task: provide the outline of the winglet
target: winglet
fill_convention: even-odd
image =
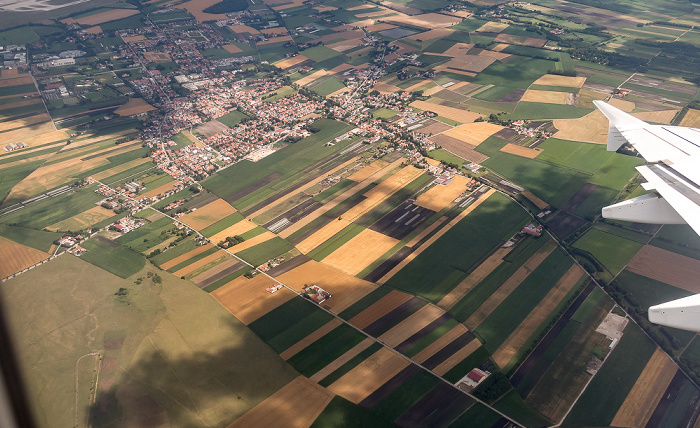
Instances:
[[[647,123],[630,115],[627,113],[600,100],[594,100],[593,102],[608,119],[609,121],[609,128],[607,146],[607,151],[615,151],[627,141],[621,133],[621,131],[636,129],[647,126]]]

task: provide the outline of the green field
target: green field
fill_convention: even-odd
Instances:
[[[113,274],[122,278],[127,278],[142,269],[145,263],[145,258],[140,254],[128,248],[106,238],[96,237],[80,244],[89,251],[83,254],[82,259]],[[116,248],[113,244],[117,244]]]
[[[16,226],[12,226],[4,224],[0,224],[0,236],[35,249],[42,251],[47,252],[55,240],[60,239],[63,235],[59,233]]]
[[[210,237],[224,230],[240,221],[244,218],[239,212],[235,212],[235,213],[201,230],[202,234],[207,237]]]
[[[337,327],[302,350],[287,360],[290,365],[291,365],[302,374],[309,377],[338,358],[345,353],[364,340],[366,336],[347,324],[342,324]]]
[[[396,419],[425,395],[440,382],[438,378],[424,370],[420,370],[406,381],[402,385],[373,407],[373,411],[387,420],[392,421]]]
[[[423,296],[436,303],[456,286],[476,265],[491,250],[509,238],[526,218],[524,211],[500,194],[494,194],[440,238],[388,281],[386,285]]]
[[[575,242],[574,246],[592,254],[615,276],[632,258],[641,249],[643,245],[597,229],[592,228],[582,237]]]
[[[333,58],[341,54],[341,53],[327,47],[323,46],[314,46],[316,47],[309,48],[302,51],[303,55],[314,61],[319,62]]]
[[[152,415],[163,411],[171,423],[183,426],[225,426],[296,377],[297,373],[236,319],[204,292],[150,265],[139,272],[140,284],[114,276],[74,256],[66,255],[4,283],[0,293],[4,302],[16,309],[7,314],[16,338],[15,346],[26,388],[34,399],[30,403],[37,421],[41,426],[73,426],[76,362],[80,357],[80,403],[87,403],[95,358],[83,355],[99,349],[112,362],[103,364],[99,384],[112,386],[99,394],[92,410],[95,425],[126,425],[126,417],[145,425],[152,425]],[[82,421],[87,408],[81,404],[79,414]],[[140,413],[145,402],[150,410],[147,414]],[[251,371],[258,372],[255,377],[247,376]]]
[[[235,254],[247,262],[255,266],[262,264],[293,249],[293,245],[287,241],[279,237],[274,237],[274,238],[256,245],[250,248],[241,251]],[[243,238],[247,239],[244,233]]]
[[[372,428],[379,427],[393,427],[394,425],[378,417],[372,412],[339,396],[335,396],[318,417],[311,426],[311,428],[330,428],[363,427]]]
[[[231,128],[239,124],[243,119],[249,117],[245,113],[235,110],[226,114],[215,119],[216,120]]]

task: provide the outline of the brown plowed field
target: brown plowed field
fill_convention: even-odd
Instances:
[[[485,194],[459,214],[444,227],[436,233],[430,238],[417,250],[408,255],[405,259],[378,281],[379,284],[383,284],[392,277],[420,254],[455,225],[475,209],[492,194],[495,193],[495,189],[489,189]]]
[[[193,272],[202,267],[217,260],[222,258],[228,254],[223,251],[217,251],[205,257],[185,267],[184,267],[173,273],[174,275],[179,277],[188,275]]]
[[[32,77],[30,76],[22,76],[24,77],[20,77],[9,79],[4,79],[0,80],[0,87],[5,87],[14,86],[33,83],[34,81]]]
[[[265,289],[276,283],[265,275],[258,275],[251,279],[240,277],[214,291],[211,294],[221,305],[242,322],[247,325],[289,300],[296,295],[285,288],[279,290],[273,294],[268,293]]]
[[[470,355],[480,347],[481,347],[481,343],[476,337],[472,341],[449,357],[432,370],[436,375],[442,376],[445,374]]]
[[[0,278],[4,278],[10,275],[18,272],[43,260],[49,257],[49,254],[20,244],[2,237],[0,237],[0,268]]]
[[[220,2],[217,0],[192,0],[181,4],[175,5],[173,7],[186,10],[196,18],[196,20],[201,22],[211,20],[225,20],[229,18],[224,14],[212,14],[203,12],[203,10],[215,4]]]
[[[581,88],[584,84],[586,80],[586,77],[573,77],[556,75],[550,74],[546,74],[536,80],[533,84],[547,86],[560,86],[576,88]]]
[[[179,264],[191,258],[212,248],[214,246],[211,244],[206,244],[190,251],[164,263],[160,265],[160,268],[166,270]]]
[[[415,205],[427,208],[433,211],[438,212],[445,207],[462,193],[466,190],[466,185],[470,179],[462,176],[455,176],[449,184],[445,186],[440,185],[436,185],[420,195],[416,200]]]
[[[502,344],[493,355],[494,362],[499,365],[503,369],[517,353],[527,342],[530,338],[556,307],[566,296],[585,273],[578,265],[574,264],[558,281],[555,285],[530,313]]]
[[[612,422],[612,426],[621,427],[642,427],[646,425],[678,369],[676,365],[661,349],[657,348],[622,405],[616,414]]]
[[[530,191],[529,190],[525,190],[522,194],[524,196],[531,202],[536,205],[539,209],[543,209],[549,206],[549,204],[536,196]]]
[[[300,376],[253,408],[227,427],[230,428],[248,428],[252,427],[259,428],[276,428],[280,427],[280,421],[284,421],[284,426],[292,428],[307,428],[312,424],[325,408],[334,396],[331,392],[305,377]]]
[[[334,296],[323,303],[332,309],[334,312],[339,313],[362,297],[377,288],[371,283],[339,271],[331,266],[310,259],[309,261],[279,276],[279,280],[296,290],[301,291],[305,284],[315,284],[328,291]]]
[[[359,191],[374,181],[380,178],[385,174],[397,167],[405,160],[401,158],[393,162],[386,165],[363,180],[356,185],[342,193],[329,202],[325,204],[320,208],[316,210],[311,214],[306,216],[291,226],[284,229],[279,235],[280,237],[285,238],[321,216]]]
[[[379,337],[380,340],[392,348],[397,346],[427,325],[441,316],[445,313],[443,310],[432,305],[426,305]]]
[[[409,242],[407,243],[406,247],[412,247],[416,245],[424,238],[442,225],[448,218],[448,217],[443,216],[436,221],[427,228],[420,233]]]
[[[501,126],[485,122],[477,122],[458,126],[447,131],[443,132],[443,134],[457,139],[473,146],[477,146],[491,136],[504,128]]]
[[[209,238],[211,242],[217,243],[217,244],[223,241],[228,237],[232,237],[238,235],[240,235],[253,229],[258,225],[251,222],[246,219],[244,219],[218,233]]]
[[[480,114],[451,107],[435,104],[425,101],[416,100],[409,105],[422,110],[431,111],[443,117],[462,123],[470,123],[482,116]]]
[[[140,98],[130,98],[128,102],[115,110],[115,113],[121,116],[128,116],[142,113],[150,111],[156,109],[156,108],[147,103],[144,99]]]
[[[536,158],[541,152],[538,150],[509,143],[508,143],[499,150],[503,152],[520,156],[532,159]]]
[[[184,223],[193,228],[199,230],[208,226],[236,212],[236,209],[222,199],[216,199],[216,200],[198,209],[179,218],[180,222]]]
[[[313,375],[310,379],[316,382],[320,381],[363,351],[376,342],[372,338],[367,338],[342,355],[325,367]]]
[[[503,259],[513,248],[499,248],[476,268],[461,282],[450,292],[442,298],[438,305],[446,310],[450,309],[463,298],[478,284],[499,266],[503,263]]]
[[[464,325],[458,324],[452,329],[440,337],[434,342],[414,356],[413,360],[419,363],[423,363],[424,362],[453,341],[468,331]]]
[[[627,265],[627,269],[633,272],[694,293],[700,293],[700,282],[698,282],[698,272],[700,272],[700,261],[650,245],[645,245]]]
[[[329,390],[357,404],[368,396],[410,364],[405,358],[386,348],[381,349],[344,375],[339,379],[328,387]]]
[[[42,103],[42,100],[39,98],[31,98],[29,99],[24,99],[20,101],[13,102],[0,105],[0,110],[7,110],[20,107]]]
[[[139,13],[139,11],[135,9],[115,9],[110,11],[99,13],[81,18],[75,19],[75,21],[81,25],[86,26],[92,26],[111,21],[124,18],[135,15]]]
[[[238,53],[242,52],[242,49],[241,49],[237,46],[234,44],[226,44],[221,47],[230,53]]]
[[[469,328],[473,330],[500,305],[511,292],[535,269],[539,266],[542,261],[558,247],[554,240],[551,240],[546,243],[533,255],[509,278],[471,315],[464,324]]]
[[[325,258],[324,257],[323,262],[333,266],[342,271],[355,276],[385,253],[398,244],[398,240],[369,229],[365,229],[346,243]]]
[[[339,318],[333,318],[328,322],[281,353],[280,357],[287,360],[295,355],[343,323]]]
[[[353,325],[358,328],[362,329],[368,326],[392,310],[411,299],[413,296],[393,289],[390,293],[383,297],[366,309],[348,321]]]

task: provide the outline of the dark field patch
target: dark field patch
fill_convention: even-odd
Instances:
[[[218,133],[225,131],[229,129],[229,127],[222,123],[216,120],[212,120],[206,123],[199,126],[195,129],[198,133],[203,135],[206,139]]]
[[[441,146],[448,151],[472,162],[481,163],[489,157],[474,150],[474,147],[469,144],[452,137],[441,134],[440,135],[436,135],[430,138],[432,141]]]
[[[519,135],[516,131],[510,128],[504,128],[492,135],[494,136],[491,137],[496,137],[507,141],[511,141],[511,140]]]
[[[221,271],[214,275],[199,282],[196,281],[196,278],[192,279],[199,288],[204,288],[225,277],[246,266],[243,262],[239,262]]]
[[[267,273],[271,276],[278,276],[283,274],[311,260],[307,255],[301,254],[271,269]]]
[[[447,89],[444,89],[434,94],[433,95],[433,96],[441,99],[454,102],[458,102],[458,103],[463,101],[466,100],[466,97],[457,93],[451,91]]]
[[[264,177],[260,180],[235,193],[224,199],[227,203],[232,203],[241,198],[263,187],[277,179],[283,176],[281,174],[276,172],[268,175]]]
[[[414,248],[408,247],[403,247],[378,266],[363,278],[364,279],[371,282],[375,282],[380,279],[405,259],[408,255],[414,251]]]
[[[98,242],[108,247],[112,248],[116,248],[120,246],[120,244],[103,236],[97,235],[92,238],[94,239]]]
[[[586,183],[583,187],[568,200],[560,209],[565,212],[573,215],[574,213],[579,207],[588,197],[591,194],[599,187],[597,184]]]
[[[204,206],[217,199],[218,199],[218,196],[212,193],[208,192],[203,192],[199,194],[202,196],[197,196],[193,199],[192,203],[187,205],[187,208],[192,209],[198,209]]]
[[[679,370],[674,377],[666,390],[648,422],[646,427],[682,426],[690,426],[690,422],[697,418],[698,408],[698,400],[700,397],[696,388],[692,386],[683,372]],[[690,401],[686,401],[689,397]]]
[[[380,318],[365,328],[364,331],[369,334],[376,337],[384,333],[415,312],[426,304],[426,302],[416,297],[413,297],[404,303]]]
[[[475,338],[474,334],[470,332],[467,332],[454,340],[428,359],[422,365],[431,370],[435,368],[449,357],[465,346]]]
[[[401,241],[435,213],[434,211],[415,205],[411,202],[405,201],[389,213],[373,224],[368,228]]]
[[[399,352],[404,353],[414,345],[420,340],[432,332],[452,318],[447,312],[435,320],[427,325],[394,348]]]
[[[540,378],[544,375],[551,365],[553,361],[547,361],[547,364],[539,364],[543,356],[549,347],[563,330],[566,326],[571,318],[574,314],[595,288],[595,283],[591,280],[587,286],[557,322],[513,375],[510,382],[517,388],[521,383],[526,376],[532,376],[535,378]],[[536,385],[534,382],[525,388],[518,388],[518,390],[522,396],[526,397]],[[533,374],[533,370],[538,372]]]
[[[520,101],[526,90],[527,89],[521,88],[519,88],[512,91],[507,94],[496,100],[496,102],[516,102]],[[510,128],[505,128],[508,129]]]
[[[451,126],[439,121],[431,119],[432,120],[427,121],[425,126],[421,128],[417,129],[417,131],[428,135],[433,134],[438,134],[452,128]]]
[[[362,401],[358,404],[366,408],[372,408],[407,381],[408,379],[421,370],[416,364],[411,364],[408,366],[385,383]]]
[[[397,425],[404,427],[427,427],[447,426],[460,416],[474,401],[468,396],[445,382],[441,382],[407,411],[403,414],[395,421]]]
[[[556,235],[560,239],[564,239],[578,229],[586,224],[586,221],[580,218],[562,211],[560,211],[546,223],[550,231]]]
[[[285,218],[289,221],[289,225],[276,229],[275,232],[277,233],[300,219],[311,213],[322,206],[322,204],[312,199],[308,199],[270,221],[263,226],[268,229]]]

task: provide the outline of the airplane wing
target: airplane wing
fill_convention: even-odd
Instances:
[[[636,168],[647,181],[641,185],[647,190],[656,192],[603,208],[602,216],[606,218],[646,223],[673,224],[688,224],[700,236],[700,167],[700,129],[663,125],[650,125],[602,101],[597,100],[593,102],[609,120],[609,129],[607,147],[609,151],[615,151],[625,143],[630,143],[647,161],[654,164],[640,166]]]
[[[648,182],[642,184],[644,189],[655,192],[602,208],[602,215],[606,218],[646,223],[673,224],[687,224],[700,236],[700,129],[665,125],[651,125],[628,114],[602,101],[597,100],[593,102],[609,120],[609,129],[607,147],[608,151],[615,151],[625,143],[629,143],[650,163],[636,168]],[[648,312],[649,320],[654,323],[696,332],[700,332],[700,294],[650,307]]]

